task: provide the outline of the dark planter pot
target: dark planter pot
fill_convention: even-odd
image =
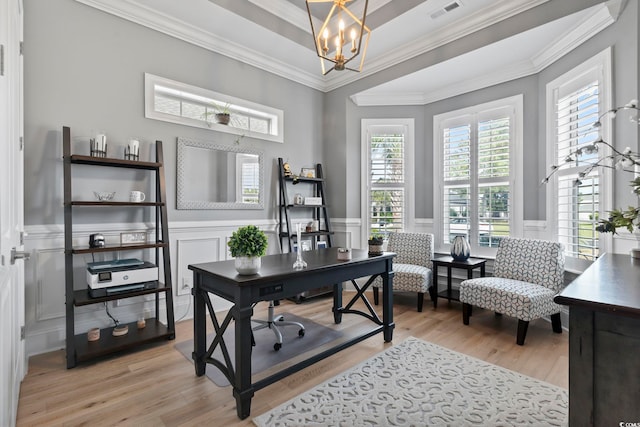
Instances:
[[[368,254],[371,256],[381,255],[383,252],[383,243],[382,241],[374,240],[369,240],[368,243]]]
[[[230,120],[230,114],[220,113],[219,113],[215,115],[216,121],[217,123],[225,125],[228,125]]]

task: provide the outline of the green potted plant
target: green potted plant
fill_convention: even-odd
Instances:
[[[220,105],[214,102],[214,107],[217,111],[215,114],[216,122],[224,125],[228,125],[230,121],[230,108],[231,104],[227,103],[223,105]]]
[[[209,122],[210,116],[214,116],[217,123],[225,125],[228,125],[230,121],[230,110],[231,104],[227,103],[222,105],[215,102],[210,103],[210,105],[216,112],[207,112],[203,114],[204,118]]]
[[[372,234],[368,241],[368,255],[380,255],[384,252],[382,248],[384,240],[383,236],[379,234]]]
[[[235,267],[240,275],[248,275],[255,274],[259,271],[261,264],[261,259],[266,253],[268,241],[265,233],[257,227],[253,225],[247,225],[239,228],[233,232],[228,242],[228,244],[231,254],[235,259]]]

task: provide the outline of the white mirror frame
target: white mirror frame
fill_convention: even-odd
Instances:
[[[178,137],[177,144],[177,190],[176,192],[177,204],[176,208],[180,210],[202,210],[225,209],[264,209],[264,168],[263,153],[257,150],[236,146],[230,146],[218,145],[212,142],[192,139],[188,138]],[[185,150],[189,147],[214,150],[236,153],[257,155],[259,167],[259,196],[258,203],[220,202],[216,202],[205,200],[188,200],[184,197],[186,185],[193,185],[199,180],[188,177],[189,166],[185,162]]]

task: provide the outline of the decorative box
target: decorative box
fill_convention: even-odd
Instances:
[[[305,206],[306,205],[318,206],[322,204],[322,198],[320,197],[305,197],[304,202]]]

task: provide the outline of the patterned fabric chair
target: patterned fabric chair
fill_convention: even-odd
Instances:
[[[560,314],[561,306],[553,302],[553,298],[564,286],[564,257],[561,244],[549,241],[506,237],[501,240],[495,260],[493,277],[476,278],[463,281],[460,285],[460,300],[463,304],[463,324],[468,325],[473,306],[495,311],[497,315],[505,314],[518,319],[517,344],[523,346],[529,321],[546,316],[551,316],[553,332],[562,333]]]
[[[424,233],[390,233],[388,241],[387,250],[397,254],[393,262],[393,291],[417,292],[417,311],[422,312],[424,297],[425,292],[431,292],[433,280],[431,260],[434,252],[433,235]],[[374,302],[377,306],[379,302],[379,289],[382,285],[382,280],[379,276],[373,283]]]

